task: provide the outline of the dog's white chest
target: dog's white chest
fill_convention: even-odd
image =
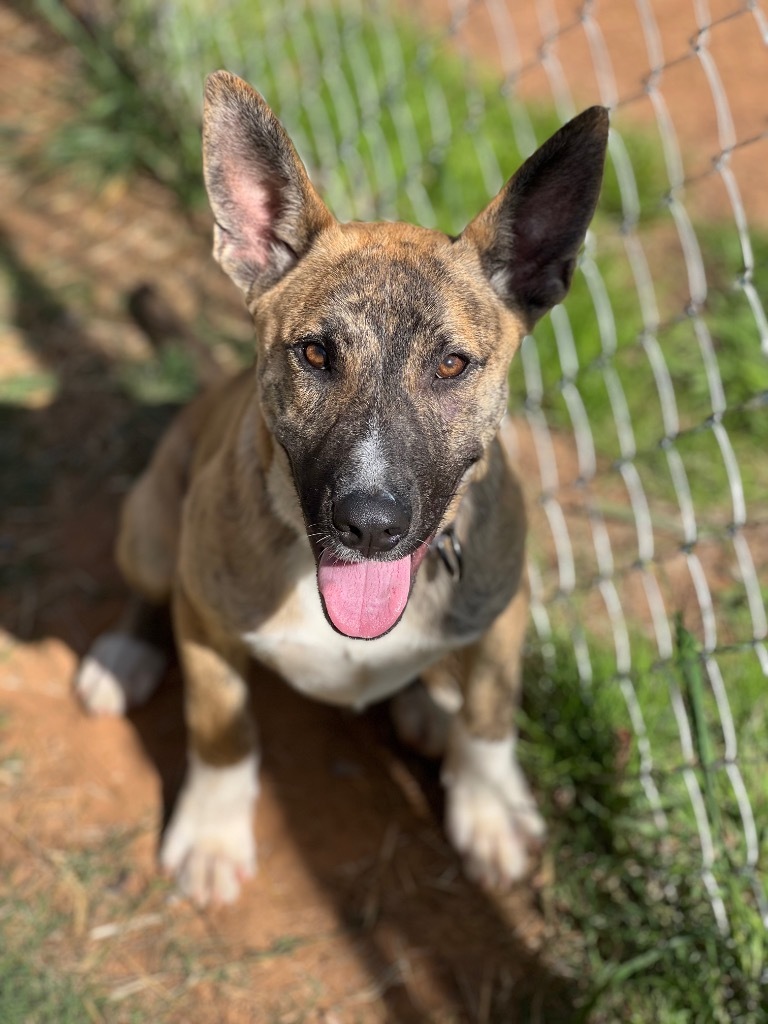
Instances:
[[[384,637],[370,641],[347,638],[334,631],[325,618],[317,589],[314,564],[303,566],[289,597],[276,613],[243,638],[253,656],[277,672],[297,689],[315,698],[336,704],[360,708],[392,694],[414,679],[429,665],[435,662],[448,647],[435,629],[424,626],[422,617],[414,614],[411,606],[417,595],[412,595],[411,602],[398,625]]]

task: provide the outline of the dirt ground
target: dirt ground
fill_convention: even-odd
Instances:
[[[205,307],[210,322],[245,340],[250,332],[237,295],[212,264],[206,232],[185,218],[162,188],[148,181],[97,188],[74,173],[45,171],[38,157],[54,126],[71,115],[69,92],[79,73],[77,56],[10,4],[0,6],[0,121],[15,158],[0,167],[0,234],[5,264],[0,281],[0,377],[33,379],[28,402],[0,407],[0,471],[3,475],[0,572],[0,917],[14,934],[10,915],[31,907],[56,924],[40,948],[43,961],[108,995],[108,1011],[93,1010],[93,1019],[216,1022],[274,1021],[337,1024],[516,1021],[521,1005],[541,1021],[568,1021],[576,986],[549,952],[555,922],[546,895],[547,862],[534,879],[503,900],[491,899],[464,881],[440,825],[440,788],[435,769],[397,748],[381,709],[360,718],[307,702],[264,673],[254,678],[254,700],[264,748],[263,789],[258,811],[259,873],[236,907],[197,913],[156,872],[157,839],[183,771],[184,741],[179,678],[175,670],[147,708],[125,720],[88,720],[71,697],[72,671],[93,636],[113,620],[125,595],[110,554],[120,499],[144,462],[171,411],[134,405],[114,384],[119,363],[145,358],[148,343],[125,313],[125,295],[144,281],[158,282],[180,312],[192,320]],[[610,44],[615,65],[631,68],[635,46],[628,34]],[[749,215],[768,218],[765,188],[748,186]]]

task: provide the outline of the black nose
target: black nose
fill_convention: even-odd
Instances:
[[[407,532],[410,525],[410,509],[386,490],[370,493],[356,491],[348,494],[334,502],[332,520],[340,539],[345,546],[367,556],[392,550]]]

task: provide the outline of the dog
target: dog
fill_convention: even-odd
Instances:
[[[118,713],[148,698],[163,674],[164,661],[151,631],[156,608],[169,603],[184,680],[189,747],[186,778],[161,844],[160,863],[198,905],[234,902],[256,865],[253,816],[258,790],[258,747],[248,707],[247,666],[255,658],[312,698],[358,709],[391,696],[394,721],[403,740],[442,759],[446,828],[471,880],[502,890],[526,875],[530,844],[541,840],[545,827],[516,759],[516,720],[528,602],[524,565],[526,521],[520,486],[499,432],[508,404],[508,366],[522,339],[542,315],[565,296],[600,191],[608,134],[608,111],[594,106],[570,121],[533,154],[458,237],[402,223],[339,223],[321,200],[284,129],[258,92],[229,72],[217,71],[206,81],[203,136],[204,174],[214,218],[214,257],[244,294],[258,336],[255,366],[203,393],[178,415],[124,504],[117,546],[117,562],[138,600],[120,627],[98,638],[79,669],[75,690],[91,713]]]

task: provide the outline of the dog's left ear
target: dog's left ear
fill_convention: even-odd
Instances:
[[[206,79],[203,124],[203,149],[205,182],[215,219],[214,238],[214,257],[250,299],[270,288],[305,254],[320,231],[334,223],[334,218],[315,191],[290,139],[269,107],[259,94],[240,78],[226,71],[217,71]]]
[[[461,237],[475,246],[480,254],[482,265],[492,285],[503,301],[522,315],[528,332],[544,313],[564,298],[570,285],[578,253],[595,209],[601,185],[609,129],[608,111],[596,105],[568,122],[526,161],[495,198],[468,226]]]

